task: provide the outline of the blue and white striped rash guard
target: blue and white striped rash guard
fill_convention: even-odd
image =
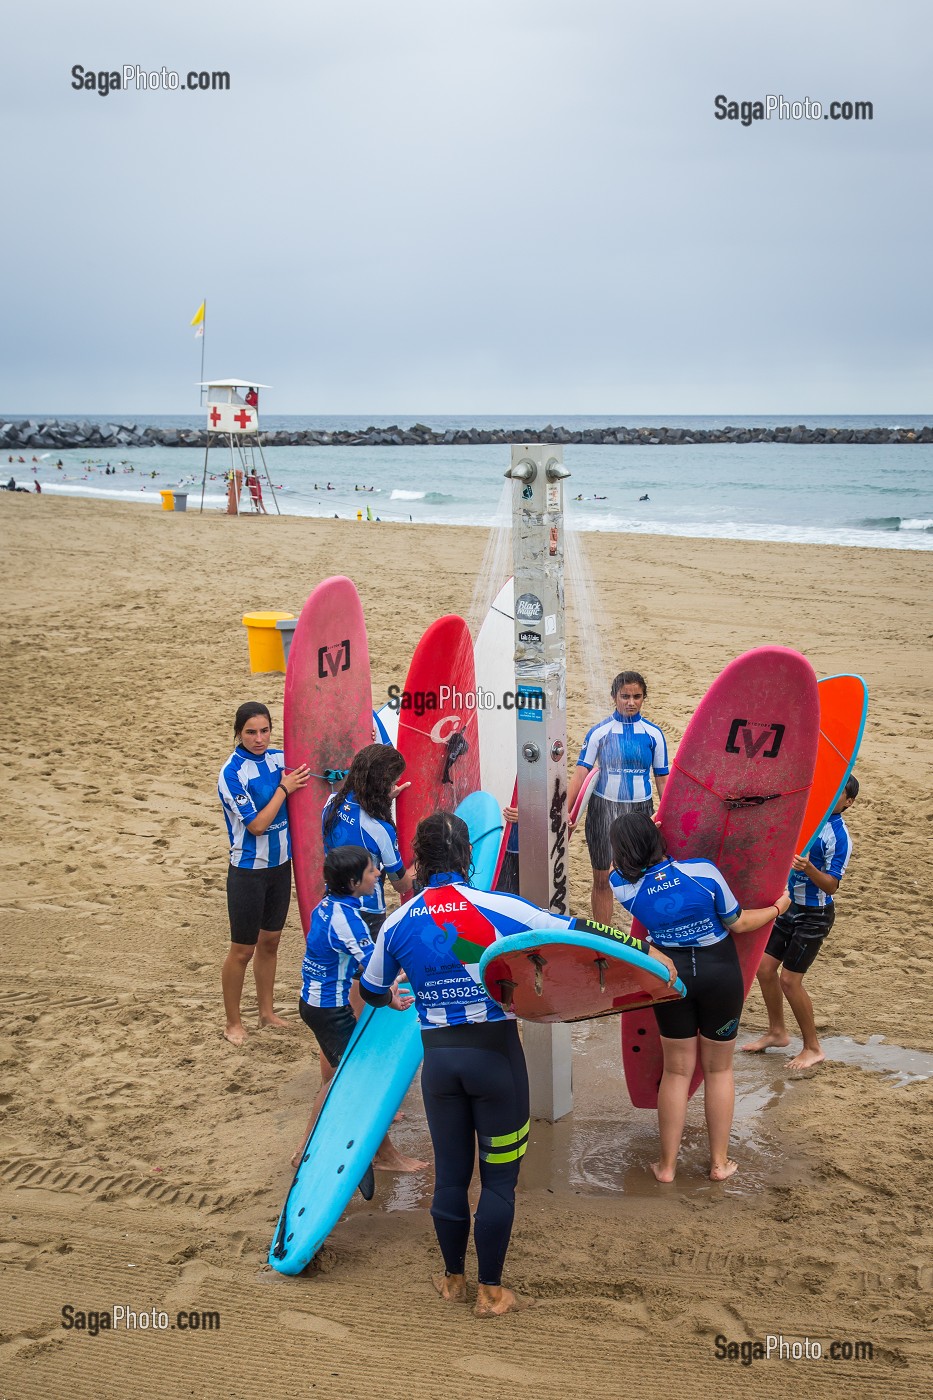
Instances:
[[[326,800],[322,813],[322,829],[325,854],[339,846],[354,845],[367,849],[371,854],[374,862],[381,871],[380,880],[371,894],[362,898],[360,906],[368,912],[385,913],[384,876],[386,872],[395,877],[404,873],[405,866],[401,856],[396,833],[392,825],[370,815],[364,811],[351,792],[343,802],[329,831],[324,831],[324,822],[335,798],[335,794]]]
[[[670,772],[666,741],[661,728],[639,715],[624,717],[616,710],[611,716],[591,728],[585,737],[577,764],[591,770],[598,762],[599,768],[593,795],[617,802],[639,802],[652,800],[651,775],[665,776]]]
[[[366,924],[359,914],[360,898],[336,896],[328,894],[313,910],[302,967],[302,982],[301,997],[308,1005],[319,1007],[341,1007],[347,1005],[354,971],[366,965],[373,952],[373,944]]]
[[[653,866],[635,883],[629,883],[621,873],[615,870],[609,875],[614,897],[645,926],[650,936],[650,941],[661,948],[710,946],[723,940],[728,932],[726,925],[735,922],[742,910],[722,874],[714,864],[701,858],[681,861],[664,860]]]
[[[462,962],[457,949],[481,949],[504,937],[532,929],[570,928],[572,919],[547,912],[517,896],[480,891],[462,882],[454,871],[433,876],[425,890],[389,917],[379,934],[374,951],[361,977],[361,986],[378,995],[386,992],[404,968],[414,995],[423,1029],[515,1019],[513,1014],[488,997],[478,976],[479,953],[465,952],[473,960]]]
[[[259,756],[254,756],[241,746],[237,747],[220,772],[218,789],[231,846],[230,863],[237,868],[256,869],[275,867],[286,862],[291,854],[286,805],[285,801],[275,819],[263,834],[255,835],[247,830],[247,826],[270,801],[279,784],[284,765],[283,750],[270,748]]]
[[[827,874],[840,881],[848,865],[852,850],[851,836],[841,814],[835,812],[824,825],[807,853],[808,859],[816,869]],[[833,903],[833,896],[820,889],[801,872],[791,871],[788,880],[788,890],[794,907],[824,907]]]

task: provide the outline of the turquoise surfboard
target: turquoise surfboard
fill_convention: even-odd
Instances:
[[[504,825],[501,807],[492,793],[481,790],[477,790],[467,796],[456,809],[455,814],[465,821],[469,829],[472,847],[473,873],[470,881],[478,890],[491,890],[495,877]]]
[[[269,1254],[269,1263],[278,1273],[298,1275],[312,1260],[334,1228],[370,1168],[370,1164],[421,1064],[423,1044],[415,1005],[403,1012],[366,1005],[331,1083],[331,1087],[307,1143],[280,1216]],[[474,794],[487,797],[489,802],[475,804],[465,817],[475,848],[482,849],[484,876],[489,863],[485,855],[485,846],[491,847],[493,872],[503,818],[494,799],[487,794]],[[491,803],[500,829],[494,840],[487,839]],[[479,880],[475,874],[473,884],[482,889]]]
[[[416,1007],[410,1006],[405,1012],[367,1006],[361,1015],[309,1138],[278,1223],[269,1254],[269,1264],[282,1274],[299,1274],[312,1260],[340,1218],[371,1163],[423,1059]]]

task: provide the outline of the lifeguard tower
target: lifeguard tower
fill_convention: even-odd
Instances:
[[[226,448],[229,453],[229,465],[226,469],[228,514],[266,513],[263,497],[263,485],[267,488],[276,513],[281,514],[265,460],[259,435],[258,391],[271,386],[234,378],[202,382],[199,387],[206,391],[207,437],[203,472],[200,511],[203,512],[210,451],[212,447]]]

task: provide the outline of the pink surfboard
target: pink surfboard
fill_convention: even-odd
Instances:
[[[761,647],[738,657],[717,678],[693,715],[676,754],[658,813],[671,859],[708,858],[721,870],[742,907],[762,907],[775,900],[784,889],[813,782],[819,737],[819,697],[816,677],[809,662],[800,653],[784,647]],[[651,1011],[635,1011],[621,1018],[623,1062],[630,1099],[635,1107],[655,1108],[662,1069],[662,1054],[656,1022]],[[747,997],[772,927],[770,922],[756,933],[735,936]],[[703,1078],[699,1067],[690,1088],[693,1093]],[[635,920],[632,932],[643,937],[644,931]]]
[[[401,853],[407,867],[412,861],[414,832],[420,819],[438,810],[454,811],[465,797],[480,788],[480,766],[473,645],[468,626],[461,617],[449,615],[432,622],[415,649],[401,699],[397,747],[407,762],[402,781],[411,783],[396,799],[396,823]]]
[[[291,642],[284,692],[284,752],[288,769],[306,762],[314,775],[305,787],[287,799],[296,891],[303,931],[307,931],[313,909],[323,896],[321,816],[323,804],[341,780],[325,776],[344,772],[359,749],[372,742],[373,725],[370,662],[364,616],[357,591],[351,579],[337,575],[318,584],[304,605]]]
[[[505,857],[512,829],[513,823],[506,822],[503,828],[493,879],[490,888],[494,891],[497,887]],[[516,778],[513,788],[510,806],[516,809],[518,798],[518,785]]]
[[[569,814],[570,820],[576,827],[584,816],[594,789],[594,785],[599,771],[598,764],[591,769],[586,777]]]

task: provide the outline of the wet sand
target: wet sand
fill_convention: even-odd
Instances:
[[[618,1024],[599,1022],[575,1030],[576,1113],[557,1125],[536,1124],[522,1179],[507,1281],[541,1300],[532,1313],[487,1324],[436,1300],[428,1278],[438,1264],[429,1214],[430,1179],[381,1177],[373,1206],[357,1200],[307,1276],[285,1281],[264,1264],[290,1174],[287,1162],[318,1076],[310,1037],[295,1013],[302,940],[294,907],[283,940],[276,1000],[290,1028],[253,1034],[241,1052],[222,1041],[218,968],[228,939],[223,891],[227,850],[214,786],[237,702],[263,698],[280,721],[283,677],[250,678],[241,614],[255,607],[297,611],[320,577],[343,571],[355,578],[367,612],[376,698],[403,675],[417,636],[440,612],[468,610],[487,532],[327,521],[178,516],[138,506],[12,495],[2,500],[7,747],[0,1109],[0,1395],[122,1397],[142,1386],[153,1396],[463,1397],[676,1394],[686,1385],[709,1396],[912,1396],[932,1381],[929,1232],[931,1085],[833,1061],[811,1076],[789,1076],[784,1052],[739,1060],[735,1148],[740,1174],[718,1186],[705,1179],[702,1103],[692,1103],[681,1175],[669,1189],[653,1183],[654,1118],[629,1107],[618,1059]],[[697,699],[732,655],[767,641],[805,650],[819,674],[859,669],[871,687],[872,712],[858,769],[864,792],[849,818],[855,849],[832,937],[808,977],[821,1033],[857,1041],[876,1035],[919,1052],[932,1049],[928,942],[931,737],[929,557],[921,554],[591,534],[585,538],[609,671],[633,665],[649,678],[651,715],[675,744]],[[94,1337],[61,1326],[63,1308],[220,1311],[220,1332],[121,1332]],[[873,1361],[719,1360],[715,1340],[762,1342],[771,1333],[792,1341],[873,1343]],[[395,1134],[402,1149],[424,1155],[428,1139],[416,1091]],[[595,717],[575,664],[569,686],[571,747]],[[571,907],[587,908],[585,849],[573,843]],[[765,1026],[757,991],[745,1011],[746,1034]]]

